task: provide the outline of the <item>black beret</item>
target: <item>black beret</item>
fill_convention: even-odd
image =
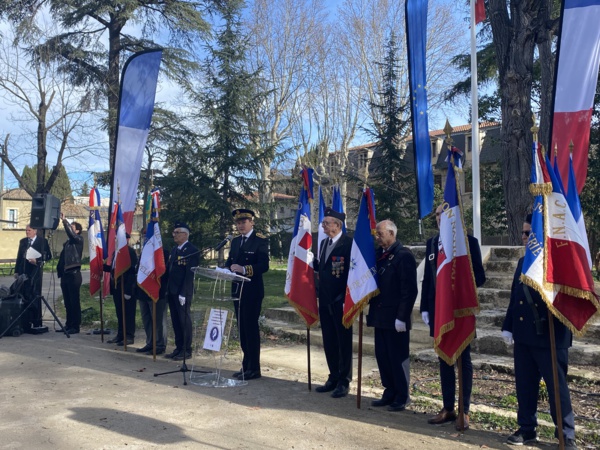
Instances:
[[[232,215],[235,221],[243,219],[252,219],[255,217],[255,213],[252,210],[248,209],[239,208],[232,211]]]
[[[327,217],[333,217],[343,222],[345,221],[346,215],[343,213],[338,212],[334,210],[330,207],[325,208],[324,216]]]
[[[184,222],[179,221],[174,223],[174,229],[181,228],[186,229],[188,232],[189,234],[190,229],[188,225]]]

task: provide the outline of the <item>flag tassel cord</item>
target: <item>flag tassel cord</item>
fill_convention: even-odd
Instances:
[[[564,438],[563,425],[562,411],[560,399],[560,395],[558,381],[557,356],[556,353],[556,343],[553,317],[549,308],[548,311],[548,317],[551,353],[553,376],[553,383],[556,415],[559,445],[559,450],[564,450],[565,442]]]
[[[441,336],[450,330],[454,328],[453,322],[452,325],[449,329],[447,326],[440,328],[440,335],[434,341],[434,349],[437,355],[444,361],[449,365],[454,365],[467,346],[469,346],[475,336],[475,331],[472,332],[464,341],[457,350],[455,354],[451,356],[449,356],[442,351],[439,347],[439,343],[441,342]]]

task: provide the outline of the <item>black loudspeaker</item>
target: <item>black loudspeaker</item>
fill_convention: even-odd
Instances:
[[[60,216],[60,200],[52,195],[50,194],[35,194],[32,200],[30,226],[35,229],[49,229],[54,230],[58,227]]]

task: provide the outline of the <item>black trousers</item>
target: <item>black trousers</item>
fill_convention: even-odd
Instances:
[[[113,299],[115,307],[118,322],[117,339],[122,340],[124,339],[123,334],[123,315],[122,302],[125,301],[125,315],[126,337],[128,339],[134,339],[135,333],[136,300],[132,297],[129,299],[123,299],[120,294],[116,295],[113,295]]]
[[[80,330],[81,320],[80,290],[82,283],[82,276],[80,270],[76,270],[76,271],[64,273],[61,278],[60,284],[63,296],[64,304],[66,312],[66,321],[65,325],[66,329]]]
[[[382,383],[385,389],[383,398],[392,400],[401,404],[405,404],[409,399],[410,365],[409,351],[410,335],[409,331],[397,333],[395,329],[389,329],[375,328],[375,353]]]
[[[451,366],[441,359],[439,359],[440,369],[440,375],[442,391],[443,403],[444,408],[448,411],[453,411],[455,403],[456,382],[455,365]],[[461,356],[462,366],[463,398],[464,412],[468,414],[470,407],[470,403],[473,381],[473,369],[470,352],[470,345],[465,348]]]
[[[547,348],[534,347],[527,345],[515,343],[514,348],[514,357],[515,379],[518,404],[517,422],[523,431],[533,431],[537,426],[537,411],[540,381],[543,377],[548,392],[551,415],[554,423],[557,424],[554,389],[554,381],[552,370],[551,349]],[[574,418],[566,376],[568,368],[568,349],[562,348],[556,348],[559,392],[563,425],[564,438],[575,439],[575,427]]]
[[[262,298],[250,298],[246,297],[240,301],[234,301],[234,305],[240,339],[240,344],[243,352],[242,371],[247,371],[260,372],[260,331],[258,322],[262,305]]]
[[[342,323],[343,311],[343,300],[329,305],[319,305],[319,311],[325,356],[330,371],[328,380],[340,386],[348,387],[352,377],[352,327],[346,329]]]
[[[157,351],[165,351],[167,344],[167,332],[166,315],[167,299],[163,297],[156,302],[156,345]],[[146,335],[146,345],[152,347],[153,345],[153,320],[152,315],[154,308],[154,301],[140,298],[139,303],[142,321]]]
[[[168,294],[168,301],[175,338],[176,351],[181,352],[185,350],[186,353],[191,353],[192,349],[192,334],[191,305],[191,299],[186,299],[185,305],[181,305],[179,301],[179,295],[175,294]]]

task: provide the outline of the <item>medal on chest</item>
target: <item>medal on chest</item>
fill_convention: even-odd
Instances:
[[[343,274],[344,270],[344,257],[342,256],[332,256],[332,275],[336,276],[338,279]]]

